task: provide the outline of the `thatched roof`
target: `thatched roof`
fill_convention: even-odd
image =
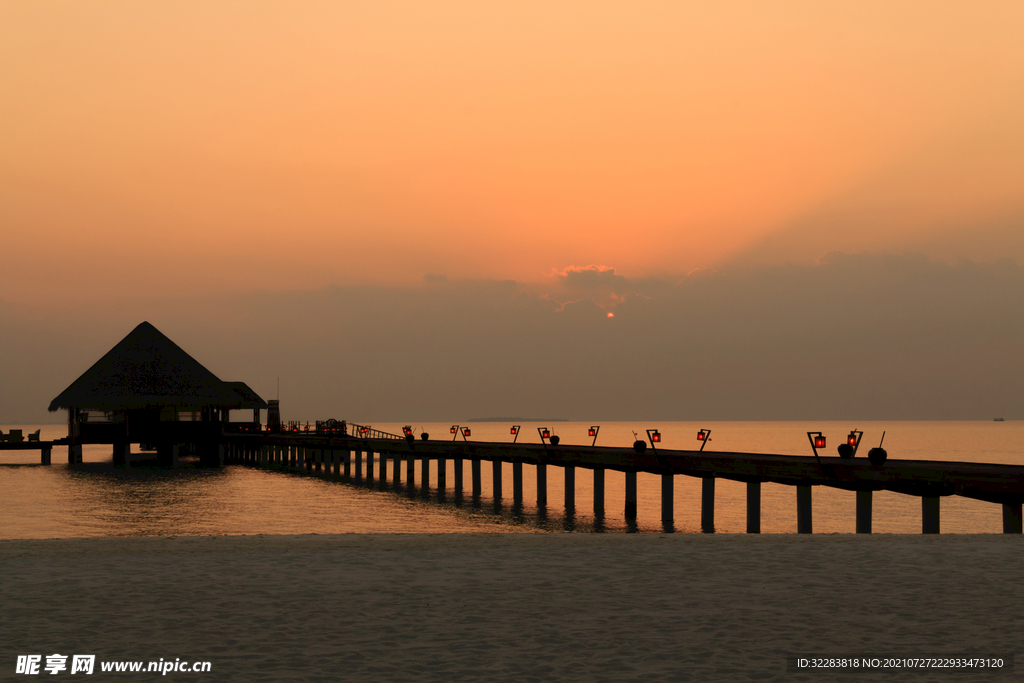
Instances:
[[[220,407],[234,409],[268,409],[268,404],[261,397],[244,382],[235,381],[224,383],[235,392],[239,399],[237,403],[229,405],[225,405]]]
[[[241,402],[242,396],[200,364],[148,322],[143,322],[51,402],[48,410],[53,411],[63,408],[79,408],[101,410],[136,409],[161,406],[174,406],[194,410],[206,407],[230,407]]]

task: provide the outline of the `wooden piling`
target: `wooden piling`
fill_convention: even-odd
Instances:
[[[454,495],[459,496],[463,495],[464,485],[464,462],[462,458],[454,458]]]
[[[502,461],[496,459],[491,461],[492,463],[492,477],[493,497],[495,501],[499,501],[502,497]]]
[[[1002,506],[1003,530],[1003,534],[1021,534],[1024,526],[1022,523],[1022,503],[1004,503]]]
[[[415,481],[415,458],[410,455],[406,459],[406,485],[410,490],[413,488]]]
[[[392,478],[393,484],[397,486],[401,483],[401,473],[402,455],[398,453],[392,453]]]
[[[351,479],[351,451],[347,448],[345,448],[341,451],[343,463],[343,477],[346,479]]]
[[[379,454],[379,479],[382,484],[387,482],[387,462],[390,454],[382,450]]]
[[[922,534],[940,534],[940,496],[922,496]]]
[[[430,484],[429,480],[430,478],[430,459],[424,456],[421,460],[421,489],[424,491],[428,491]]]
[[[856,491],[856,525],[855,529],[857,534],[872,534],[872,517],[873,491],[870,490]]]
[[[564,466],[564,507],[567,514],[575,510],[575,474],[576,470],[575,466]]]
[[[372,482],[374,479],[374,452],[367,447],[366,453],[366,478],[368,482]]]
[[[595,516],[603,516],[605,512],[605,468],[595,468],[593,472],[594,476],[593,491],[593,508]]]
[[[355,477],[358,481],[362,479],[362,462],[363,460],[362,451],[358,449],[354,450],[355,464]]]
[[[514,504],[522,504],[523,500],[523,464],[519,461],[514,461],[512,464],[513,482],[513,500]]]
[[[803,534],[813,534],[812,513],[812,485],[796,485],[797,503],[797,515],[798,533]]]
[[[43,446],[41,449],[41,465],[51,465],[52,453],[52,446]]]
[[[537,493],[537,505],[542,508],[547,505],[547,465],[544,463],[539,463],[536,465]]]
[[[702,533],[714,533],[715,529],[715,476],[703,476],[702,481],[701,524]]]
[[[661,476],[662,522],[672,523],[674,519],[674,475],[670,473],[663,473]]]
[[[746,533],[759,534],[761,531],[761,481],[748,481],[746,486],[747,490],[746,527]]]
[[[624,515],[627,520],[635,520],[637,517],[637,473],[634,471],[629,471],[625,473],[625,504]]]
[[[475,458],[471,462],[472,494],[473,498],[479,498],[482,493],[481,459]]]
[[[443,495],[447,487],[447,459],[439,457],[437,465],[437,489],[440,494]]]

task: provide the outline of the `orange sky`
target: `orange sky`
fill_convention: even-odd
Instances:
[[[217,289],[317,287],[328,283],[419,282],[426,273],[533,280],[571,265],[604,264],[630,276],[672,276],[716,265],[782,232],[819,249],[914,248],[952,230],[1024,217],[1024,40],[1024,3],[603,3],[588,1],[555,3],[7,2],[0,5],[0,228],[4,253],[0,299],[17,302],[112,299]],[[994,244],[977,258],[1007,254]]]

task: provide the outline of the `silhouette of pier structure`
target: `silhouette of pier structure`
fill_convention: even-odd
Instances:
[[[659,449],[638,453],[635,448],[543,443],[539,444],[411,439],[384,433],[359,435],[360,425],[348,425],[349,434],[320,434],[316,432],[241,434],[226,436],[227,462],[293,470],[346,481],[385,481],[390,468],[392,484],[404,483],[411,491],[418,481],[420,490],[429,490],[431,468],[436,472],[436,491],[442,495],[482,497],[483,463],[488,463],[494,500],[523,505],[524,464],[534,467],[538,507],[548,507],[547,485],[549,470],[560,470],[564,480],[564,507],[567,513],[576,512],[575,485],[578,470],[589,470],[593,479],[593,511],[596,518],[605,516],[605,472],[612,469],[625,474],[625,519],[637,519],[637,473],[661,475],[661,520],[670,529],[674,514],[674,476],[693,476],[702,479],[701,524],[703,531],[714,531],[716,479],[746,482],[746,532],[761,533],[761,484],[774,483],[792,486],[796,492],[798,533],[813,533],[812,492],[816,485],[856,491],[856,533],[871,534],[873,492],[886,490],[922,498],[922,533],[940,533],[940,499],[957,495],[1002,505],[1004,533],[1021,533],[1024,496],[1024,466],[919,460],[889,460],[878,466],[865,459]],[[512,464],[511,497],[506,493],[502,463]],[[447,483],[448,461],[454,462],[454,482],[450,490]],[[470,474],[468,486],[464,478],[467,462]]]
[[[82,463],[82,444],[110,444],[115,465],[131,465],[131,443],[149,444],[163,465],[175,465],[182,450],[198,455],[203,465],[214,466],[236,463],[294,470],[352,481],[373,481],[375,464],[384,480],[391,460],[392,481],[414,488],[418,463],[420,490],[429,490],[431,468],[436,470],[436,490],[446,495],[448,460],[454,463],[453,497],[482,497],[483,462],[490,465],[492,497],[499,503],[506,499],[502,465],[509,462],[512,472],[511,503],[522,505],[524,464],[534,468],[538,507],[546,509],[549,471],[561,470],[564,481],[564,508],[574,514],[577,470],[589,470],[593,478],[594,517],[605,515],[605,474],[609,470],[625,473],[625,519],[637,519],[637,476],[640,472],[661,476],[661,519],[669,530],[674,516],[674,476],[690,476],[702,479],[701,529],[715,530],[715,485],[718,478],[746,483],[746,531],[761,533],[761,488],[765,482],[792,486],[796,493],[798,533],[813,533],[812,488],[820,486],[856,491],[856,533],[871,533],[873,492],[885,490],[921,497],[923,534],[940,532],[940,502],[943,497],[957,495],[1002,505],[1004,533],[1022,534],[1022,504],[1024,500],[1024,466],[939,461],[836,458],[803,456],[682,450],[653,448],[599,446],[563,444],[552,436],[537,444],[514,442],[473,442],[463,430],[463,441],[414,439],[409,429],[401,436],[333,420],[314,425],[281,424],[276,402],[270,406],[244,383],[220,380],[149,323],[142,323],[51,402],[50,411],[68,410],[68,437],[60,441],[0,442],[0,450],[39,448],[43,464],[50,464],[53,446],[67,445],[69,463]],[[230,410],[253,410],[252,421],[231,422]],[[260,410],[268,409],[269,430],[260,425]],[[467,462],[470,474],[468,487],[464,479]]]

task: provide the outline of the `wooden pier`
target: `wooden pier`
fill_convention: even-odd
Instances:
[[[463,466],[468,460],[471,468],[470,496],[481,497],[482,462],[490,462],[493,496],[499,502],[505,495],[501,464],[512,463],[512,504],[523,504],[523,464],[535,465],[538,506],[547,506],[547,481],[551,468],[561,468],[565,483],[565,511],[575,511],[575,482],[580,469],[592,471],[595,515],[605,514],[605,472],[610,469],[625,473],[625,516],[628,521],[637,519],[637,472],[662,476],[662,521],[670,524],[674,515],[674,476],[688,476],[702,478],[701,523],[703,531],[714,531],[716,479],[725,479],[747,483],[747,533],[761,533],[761,484],[774,483],[795,487],[798,533],[813,533],[813,486],[823,486],[856,491],[856,533],[872,533],[872,492],[892,491],[922,498],[922,533],[940,533],[940,502],[943,497],[957,495],[1002,505],[1004,533],[1022,534],[1022,504],[1024,500],[1024,466],[919,460],[890,460],[875,466],[865,458],[812,457],[765,454],[649,449],[642,453],[628,447],[427,440],[413,440],[378,432],[364,436],[325,435],[313,433],[272,434],[264,433],[225,436],[225,462],[295,469],[321,475],[364,481],[385,478],[387,460],[393,460],[393,481],[398,484],[404,459],[407,486],[414,487],[415,461],[420,460],[420,489],[429,489],[431,462],[436,462],[438,492],[446,492],[446,460],[455,461],[454,495],[464,495]],[[373,453],[379,458],[379,474],[373,473]]]

